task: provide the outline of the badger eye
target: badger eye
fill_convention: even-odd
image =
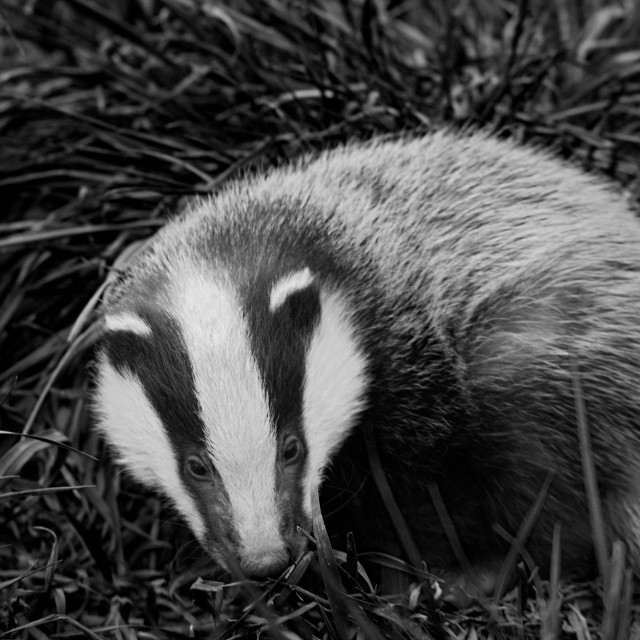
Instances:
[[[301,441],[296,436],[289,436],[283,441],[282,452],[282,459],[287,464],[293,463],[295,461],[301,456],[303,449]]]
[[[210,478],[210,474],[209,469],[205,463],[203,462],[201,458],[194,456],[190,456],[186,462],[186,468],[188,472],[191,476],[197,480],[206,480]]]

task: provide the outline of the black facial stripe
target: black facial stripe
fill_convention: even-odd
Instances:
[[[293,292],[272,312],[269,307],[270,295],[274,283],[273,279],[265,279],[254,287],[246,299],[245,312],[249,324],[252,350],[259,369],[278,431],[286,430],[294,433],[304,441],[302,426],[302,410],[306,352],[312,334],[320,319],[321,308],[318,287],[312,282],[308,286]]]
[[[289,433],[295,434],[306,445],[303,423],[303,400],[306,353],[312,336],[320,320],[321,306],[319,290],[316,283],[312,282],[307,286],[291,292],[275,310],[270,309],[271,292],[280,279],[305,267],[301,265],[299,269],[287,269],[275,277],[266,277],[263,270],[259,281],[250,288],[245,298],[244,310],[249,326],[252,351],[260,373],[278,434]],[[298,526],[309,526],[303,503],[304,494],[302,488],[308,453],[305,445],[303,457],[297,465],[286,468],[281,465],[276,465],[276,493],[279,497],[282,534],[287,535]]]
[[[202,517],[209,542],[220,539],[224,532],[232,530],[228,496],[222,483],[195,483],[186,481],[183,474],[187,456],[192,452],[205,450],[205,426],[200,417],[200,405],[195,392],[194,374],[185,344],[177,322],[165,313],[136,311],[151,328],[151,334],[146,336],[124,331],[111,331],[105,337],[104,348],[108,358],[116,369],[130,371],[137,376],[148,399],[157,413],[168,437],[178,464],[178,473],[183,479],[183,486],[193,499]]]
[[[130,371],[138,378],[149,401],[159,416],[179,461],[182,462],[185,443],[192,443],[199,448],[204,445],[204,426],[199,415],[199,403],[196,396],[193,373],[185,345],[176,322],[166,314],[150,313],[142,311],[138,313],[151,328],[151,334],[146,336],[123,330],[110,331],[105,334],[103,348],[109,360],[118,371]]]

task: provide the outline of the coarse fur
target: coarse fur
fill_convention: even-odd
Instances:
[[[494,529],[496,524],[514,535],[551,472],[551,487],[526,549],[546,571],[554,523],[561,522],[564,568],[582,567],[592,551],[581,465],[572,378],[578,370],[587,409],[599,485],[610,535],[626,541],[636,568],[640,562],[640,224],[620,194],[607,183],[545,153],[477,133],[462,135],[442,130],[422,138],[349,144],[257,176],[234,181],[214,196],[194,202],[187,212],[164,228],[107,299],[104,341],[98,364],[96,403],[101,431],[136,477],[171,497],[205,547],[224,564],[230,554],[246,572],[261,576],[278,571],[306,545],[295,526],[310,527],[310,491],[322,483],[324,497],[342,508],[328,521],[335,531],[355,530],[359,549],[396,550],[395,536],[381,512],[363,451],[362,433],[370,429],[395,496],[430,569],[456,572],[457,561],[431,499],[429,484],[436,484],[465,552],[476,568],[496,567],[509,545]],[[210,469],[191,463],[195,455]]]

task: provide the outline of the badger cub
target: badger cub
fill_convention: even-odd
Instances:
[[[309,531],[313,488],[338,489],[336,528],[355,529],[359,550],[397,551],[395,537],[369,475],[361,438],[366,430],[375,440],[388,481],[429,569],[456,574],[458,563],[429,489],[435,485],[472,567],[492,574],[509,546],[497,528],[514,535],[549,477],[552,481],[541,513],[527,541],[527,552],[546,571],[554,525],[561,522],[564,569],[582,568],[592,549],[578,439],[573,377],[579,370],[608,535],[625,541],[636,568],[640,565],[640,223],[613,187],[539,151],[476,134],[441,132],[416,139],[346,145],[257,176],[239,179],[168,224],[113,289],[104,304],[103,336],[98,359],[95,403],[101,432],[134,477],[169,496],[206,550],[224,566],[233,561],[255,578],[277,574],[305,549],[306,540],[297,527]]]

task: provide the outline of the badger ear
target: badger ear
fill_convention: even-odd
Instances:
[[[306,267],[298,271],[287,274],[275,282],[271,288],[269,304],[269,309],[273,314],[280,309],[295,296],[310,289],[316,289],[315,284],[315,279],[309,268]]]
[[[320,317],[320,295],[316,280],[308,267],[296,272],[288,274],[275,282],[271,290],[269,304],[271,314],[280,321],[290,322],[296,328],[312,327]]]
[[[117,332],[123,332],[133,334],[144,337],[151,335],[151,328],[147,322],[141,316],[131,312],[108,313],[104,318],[103,330],[108,333]]]

